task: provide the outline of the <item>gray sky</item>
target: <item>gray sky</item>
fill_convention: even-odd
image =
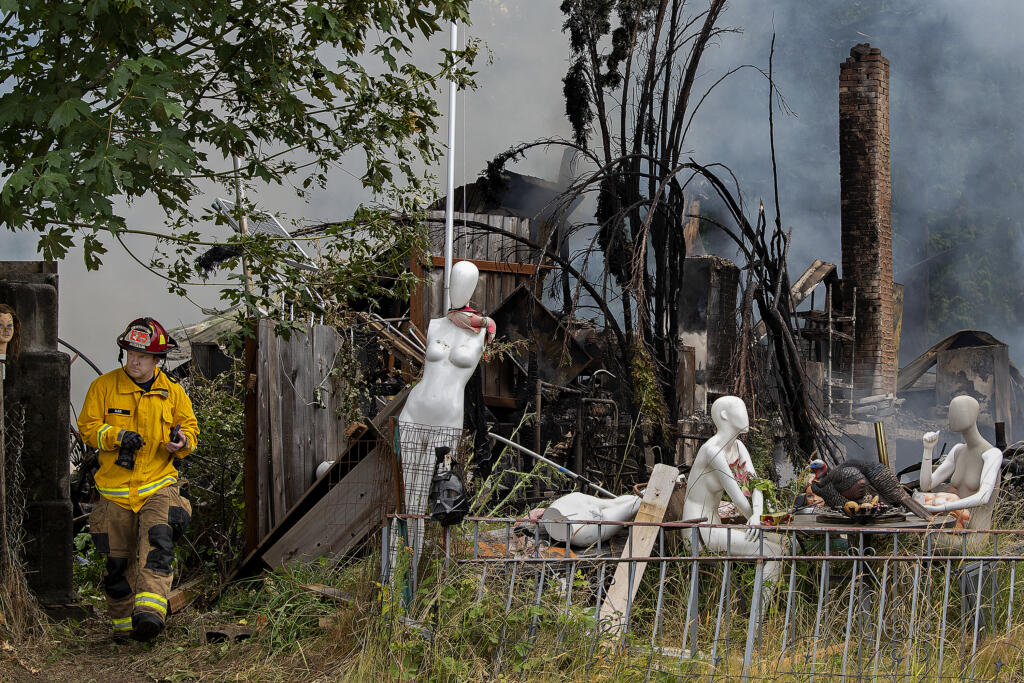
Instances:
[[[744,28],[742,34],[725,36],[708,53],[697,86],[701,93],[729,67],[748,62],[767,67],[771,31],[777,31],[775,72],[780,89],[797,115],[776,117],[783,219],[795,236],[790,269],[799,272],[816,256],[839,262],[838,69],[856,42],[872,42],[892,63],[892,156],[894,183],[903,223],[897,226],[897,268],[915,258],[915,223],[985,186],[983,177],[996,153],[1002,163],[1017,165],[1021,151],[1005,137],[1007,125],[1012,134],[1020,109],[1007,124],[1004,110],[1023,102],[1021,81],[1006,80],[994,94],[977,74],[1015,74],[1019,26],[1024,25],[1024,4],[1008,0],[982,2],[873,0],[855,5],[837,0],[810,3],[799,0],[733,0],[722,24]],[[568,52],[557,0],[474,0],[469,34],[483,39],[492,52],[493,64],[480,60],[479,89],[458,95],[456,184],[474,180],[488,158],[518,142],[569,134],[561,92]],[[151,315],[170,327],[197,321],[203,313],[192,303],[169,294],[161,281],[125,256],[114,241],[99,272],[86,273],[77,249],[61,264],[60,335],[84,351],[105,370],[116,367],[115,336],[134,316]],[[734,78],[709,97],[689,138],[695,160],[726,162],[740,175],[748,201],[755,208],[759,197],[770,197],[765,83],[749,71]],[[359,202],[369,200],[357,185],[358,168],[339,171],[329,187],[304,204],[279,188],[256,188],[262,206],[290,218],[316,221],[348,217]],[[35,237],[0,233],[0,259],[33,259]],[[537,154],[513,167],[518,172],[553,178],[557,172],[560,153]],[[1000,137],[985,138],[985,126],[968,140],[962,126],[986,107],[1001,127]],[[945,173],[950,191],[923,198],[910,191],[919,175]],[[160,214],[145,204],[128,209],[128,223],[134,227],[159,228]],[[82,362],[74,364],[72,400],[79,404],[93,373]],[[195,287],[190,294],[202,306],[217,306],[217,286]],[[418,50],[426,65],[434,62],[436,48],[447,45],[446,37]],[[144,260],[151,248],[140,238],[129,243]],[[1016,197],[978,197],[983,202],[1016,202]],[[989,328],[998,337],[1016,332]],[[443,184],[443,166],[432,170]],[[983,111],[977,117],[983,124],[991,119]]]

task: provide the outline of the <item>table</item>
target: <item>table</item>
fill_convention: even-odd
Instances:
[[[940,529],[953,527],[957,520],[948,514],[943,517],[937,517],[931,521],[923,520],[909,513],[898,513],[904,516],[903,521],[897,521],[861,524],[842,524],[836,523],[830,524],[821,522],[816,519],[821,512],[816,511],[811,513],[795,513],[791,522],[778,528],[792,528],[807,533],[858,533],[877,534],[884,533],[890,529]]]

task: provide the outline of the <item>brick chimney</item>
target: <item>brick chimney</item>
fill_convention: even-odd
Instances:
[[[841,65],[839,87],[839,123],[842,209],[841,231],[843,291],[847,301],[852,288],[856,287],[856,323],[854,392],[856,396],[895,392],[897,372],[897,350],[894,338],[895,308],[892,257],[889,110],[889,63],[878,49],[860,43],[851,50],[851,56]]]

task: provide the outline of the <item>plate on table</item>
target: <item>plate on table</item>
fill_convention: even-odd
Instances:
[[[887,523],[902,522],[906,520],[906,514],[895,510],[891,506],[882,504],[871,506],[862,506],[855,512],[850,513],[843,510],[830,510],[815,517],[817,522],[846,525],[883,525]]]

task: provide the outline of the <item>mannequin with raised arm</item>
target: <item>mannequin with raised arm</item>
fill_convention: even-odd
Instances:
[[[725,396],[716,400],[710,408],[717,433],[700,447],[688,476],[682,519],[707,518],[711,523],[721,524],[718,507],[725,494],[747,520],[747,526],[734,531],[724,528],[700,529],[701,540],[708,549],[738,555],[783,555],[783,540],[776,534],[765,533],[762,540],[758,538],[761,516],[763,512],[763,495],[760,490],[750,488],[749,483],[756,474],[748,451],[738,437],[749,430],[749,420],[743,400],[734,396]],[[780,567],[778,562],[766,562],[765,577],[769,582],[779,578]]]
[[[486,343],[495,335],[493,321],[467,308],[479,278],[478,268],[470,261],[460,261],[453,265],[450,278],[450,296],[452,309],[443,317],[432,319],[428,324],[422,376],[411,390],[399,416],[400,454],[404,487],[405,514],[422,514],[426,512],[430,485],[434,470],[437,448],[448,447],[453,455],[457,450],[464,419],[464,389],[480,361]],[[413,567],[417,566],[422,547],[424,520],[409,520],[407,544],[414,550]]]
[[[982,529],[991,528],[993,507],[995,503],[1002,458],[1001,451],[987,442],[981,435],[977,427],[980,406],[975,398],[964,395],[951,399],[948,414],[948,426],[951,431],[960,433],[964,441],[954,446],[944,461],[933,472],[932,465],[933,450],[938,440],[938,432],[929,432],[923,435],[923,455],[920,476],[920,493],[914,495],[929,512],[944,513],[965,509],[971,513],[965,528]]]

